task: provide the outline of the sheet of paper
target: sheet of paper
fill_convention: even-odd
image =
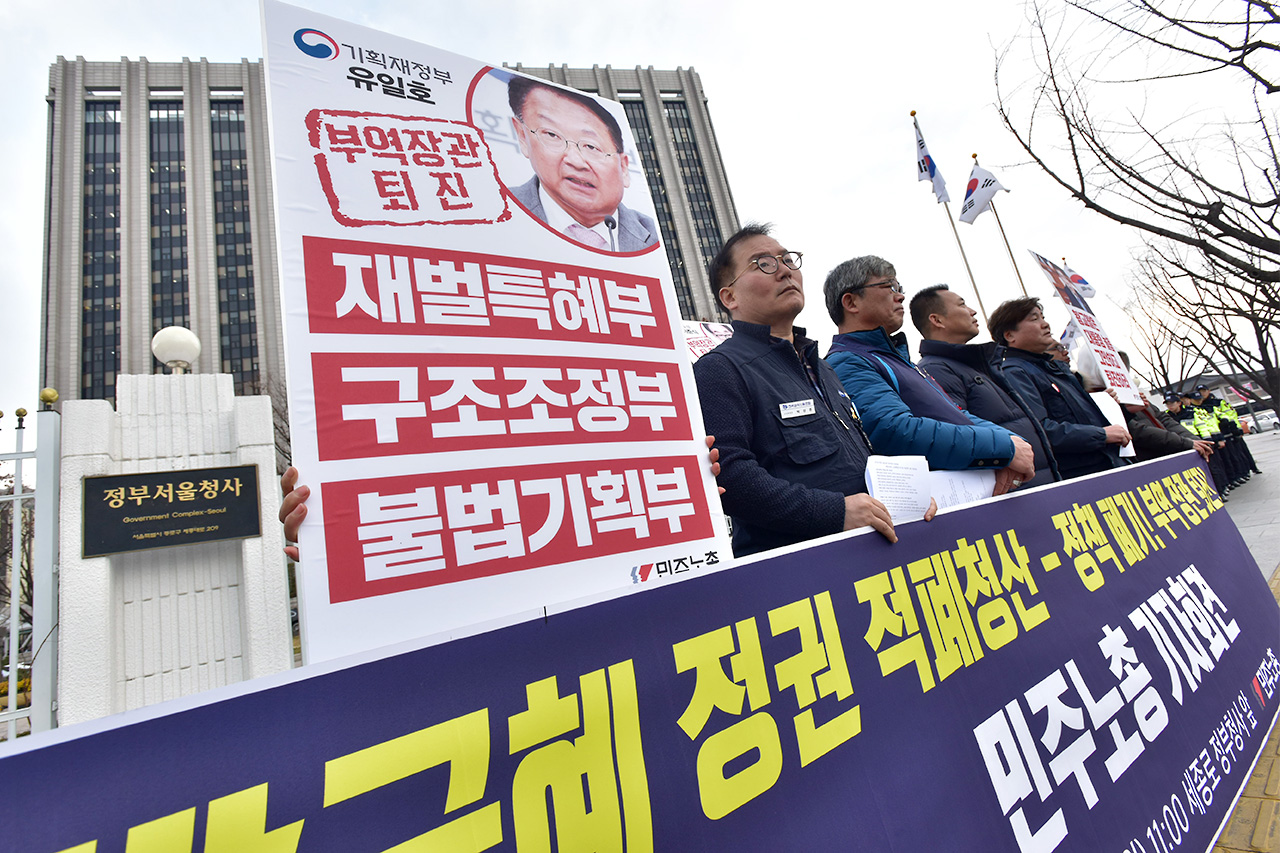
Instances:
[[[929,507],[930,499],[928,477],[929,473],[927,459],[922,456],[886,456],[872,455],[868,460],[865,473],[868,492],[887,507],[895,524],[922,518]]]
[[[903,523],[923,518],[932,497],[940,510],[966,505],[990,498],[995,484],[995,471],[930,471],[925,456],[874,456],[869,457],[865,475],[869,493],[886,505],[895,523]]]
[[[1125,414],[1120,405],[1105,392],[1095,392],[1090,395],[1110,424],[1122,425],[1126,423]],[[1131,442],[1119,449],[1119,458],[1136,458],[1136,451]]]
[[[996,474],[991,470],[965,470],[961,471],[930,471],[927,476],[930,495],[937,501],[939,511],[981,501],[991,497],[994,489]]]

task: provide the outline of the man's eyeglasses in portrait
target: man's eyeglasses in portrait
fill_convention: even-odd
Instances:
[[[552,155],[560,155],[566,152],[571,144],[575,146],[584,159],[597,164],[606,164],[615,156],[615,152],[610,152],[593,142],[569,140],[553,130],[545,128],[533,129],[525,125],[537,144]]]

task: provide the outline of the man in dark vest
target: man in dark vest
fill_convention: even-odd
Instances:
[[[862,256],[839,265],[828,276],[823,289],[828,310],[839,330],[826,357],[857,407],[874,448],[887,455],[924,455],[933,469],[955,470],[988,468],[998,472],[994,494],[998,495],[1032,480],[1036,473],[1032,446],[1008,430],[963,411],[930,376],[911,362],[904,335],[896,334],[903,324],[904,298],[893,265],[875,256]]]
[[[919,345],[920,365],[930,374],[955,402],[971,414],[1006,428],[1026,441],[1032,447],[1035,463],[1035,478],[1023,487],[1042,485],[1059,479],[1047,437],[1038,421],[1030,415],[1025,404],[991,365],[998,347],[994,342],[979,344],[969,343],[980,331],[976,312],[966,304],[964,298],[943,283],[925,288],[914,295],[909,304],[912,321],[924,339]]]

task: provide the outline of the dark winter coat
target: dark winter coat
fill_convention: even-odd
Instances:
[[[1061,476],[1068,479],[1117,468],[1125,464],[1119,457],[1119,445],[1107,443],[1105,429],[1109,423],[1098,407],[1064,366],[1045,355],[1014,348],[1004,348],[999,366],[1005,379],[1027,405],[1032,414],[1039,420],[1047,435]]]
[[[1038,420],[1031,415],[1026,405],[998,371],[992,367],[992,361],[998,357],[996,344],[955,344],[925,339],[920,345],[920,364],[956,402],[970,413],[1007,429],[1021,437],[1031,445],[1035,456],[1036,476],[1028,485],[1039,486],[1060,479],[1055,460],[1049,447],[1049,440]]]

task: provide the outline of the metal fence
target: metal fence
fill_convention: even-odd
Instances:
[[[0,732],[0,741],[10,742],[28,732],[48,730],[56,725],[57,599],[57,574],[60,435],[60,415],[52,409],[36,413],[36,450],[26,450],[26,410],[18,409],[13,452],[0,454],[0,463],[12,464],[12,483],[0,497],[6,523],[0,533],[0,555],[4,556],[0,586]],[[26,487],[33,465],[35,469],[35,490]]]

